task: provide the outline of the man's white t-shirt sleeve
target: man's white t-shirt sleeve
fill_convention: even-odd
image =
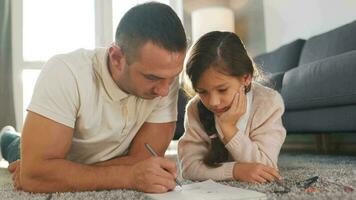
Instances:
[[[159,102],[156,106],[156,107],[149,116],[146,122],[155,123],[161,123],[177,121],[177,106],[178,98],[179,82],[177,77],[176,80],[171,84],[169,94],[165,97],[161,98]]]
[[[75,76],[68,66],[61,60],[57,57],[53,57],[45,64],[37,81],[31,101],[31,102],[27,110],[33,112],[69,127],[74,128],[77,113],[79,106],[79,100],[78,87]]]

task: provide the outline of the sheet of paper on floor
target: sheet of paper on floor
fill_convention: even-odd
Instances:
[[[266,194],[250,190],[243,189],[220,184],[211,180],[207,180],[207,181],[185,185],[181,188],[177,186],[175,190],[166,193],[160,194],[150,194],[146,193],[146,195],[156,200],[202,200],[200,199],[209,200],[229,200],[252,199],[267,199]]]

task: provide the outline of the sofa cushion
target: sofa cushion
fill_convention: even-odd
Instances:
[[[284,99],[286,107],[286,110],[293,110],[333,106],[356,104],[356,50],[349,52],[300,66],[285,73],[283,80],[281,93]]]
[[[344,106],[330,107],[315,109],[285,112],[282,118],[284,127],[288,130],[288,133],[316,133],[321,132],[325,133],[332,132],[330,133],[341,132],[350,132],[355,133],[356,127],[355,118],[356,120],[356,105],[347,105],[349,106]]]
[[[315,36],[311,38],[306,41],[301,54],[299,64],[300,65],[308,63],[328,57],[336,55],[353,50],[356,50],[356,21],[345,25],[325,33]]]
[[[269,53],[262,54],[256,57],[255,57],[254,61],[265,71],[270,73],[283,72],[295,67],[298,65],[300,55],[302,47],[303,47],[305,40],[301,39],[298,39],[275,50]]]

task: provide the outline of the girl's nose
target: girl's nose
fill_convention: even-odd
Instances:
[[[210,106],[215,107],[213,106],[218,106],[220,103],[220,101],[218,97],[214,95],[211,95],[209,101]]]

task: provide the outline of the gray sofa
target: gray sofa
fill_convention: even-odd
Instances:
[[[296,40],[279,48],[272,52],[262,54],[253,59],[265,71],[269,80],[268,85],[279,91],[284,99],[286,110],[283,116],[283,121],[288,133],[321,133],[352,132],[356,133],[356,21],[319,35],[312,37],[307,40],[301,39]],[[178,139],[183,134],[184,130],[183,126],[185,107],[187,100],[181,89],[178,104],[178,117],[177,126],[174,139]]]
[[[266,72],[267,76],[270,80],[270,85],[281,93],[285,103],[286,110],[283,117],[283,121],[288,133],[312,133],[345,132],[356,132],[356,21],[350,23],[327,32],[310,38],[306,40],[300,39],[285,45],[271,52],[260,55],[253,59]]]

